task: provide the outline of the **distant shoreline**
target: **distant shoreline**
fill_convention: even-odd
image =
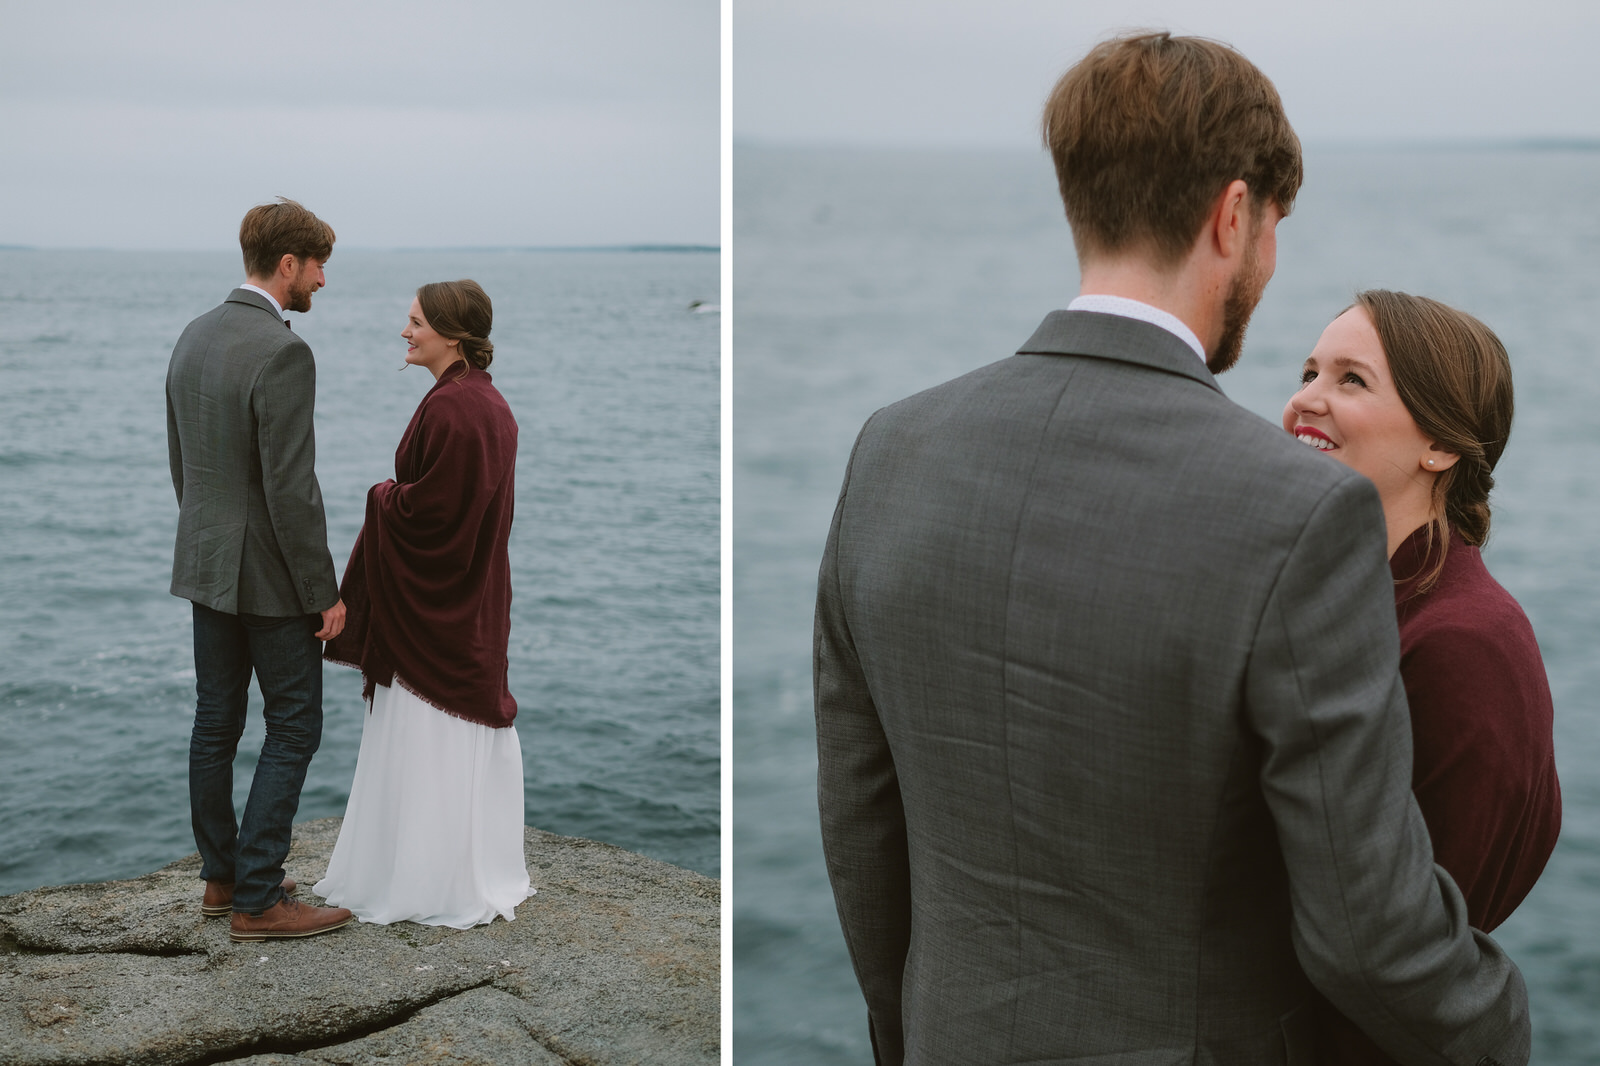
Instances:
[[[1600,137],[1574,135],[1569,136],[1513,137],[1428,137],[1406,138],[1343,136],[1318,138],[1303,141],[1306,152],[1338,151],[1429,152],[1470,152],[1587,153],[1600,152]],[[733,140],[734,151],[792,151],[853,152],[895,154],[1045,154],[1040,146],[1020,142],[946,143],[931,141],[870,141],[848,138],[782,138],[736,134]]]
[[[358,251],[374,251],[404,253],[438,253],[442,252],[463,253],[648,253],[720,253],[720,245],[684,244],[633,244],[629,245],[556,246],[454,246],[423,248],[398,247],[390,249],[368,248],[351,249]]]
[[[537,254],[552,253],[720,254],[720,245],[647,243],[643,244],[608,245],[502,246],[399,247],[395,248],[355,247],[341,250],[347,252],[406,253],[453,253]],[[146,249],[91,247],[60,247],[14,244],[0,244],[0,252],[129,252],[168,251],[189,254],[205,254],[209,252],[235,252],[231,249]]]

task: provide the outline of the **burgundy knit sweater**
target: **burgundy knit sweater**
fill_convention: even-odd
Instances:
[[[1440,579],[1428,592],[1417,592],[1438,553],[1427,554],[1427,528],[1421,528],[1397,549],[1391,560],[1401,644],[1401,672],[1410,708],[1414,746],[1413,789],[1432,838],[1436,862],[1451,874],[1465,897],[1470,925],[1490,932],[1507,918],[1531,890],[1555,847],[1561,822],[1561,799],[1553,752],[1553,708],[1546,675],[1532,628],[1517,602],[1487,572],[1478,549],[1452,534]],[[1326,1066],[1386,1064],[1394,1062],[1324,1001],[1318,1013],[1323,1033],[1319,1060]]]

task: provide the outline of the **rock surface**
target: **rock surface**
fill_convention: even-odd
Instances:
[[[526,857],[537,893],[516,909],[517,918],[463,931],[405,923],[383,926],[358,924],[312,939],[232,944],[226,918],[203,919],[197,854],[131,881],[45,888],[0,898],[0,1064],[247,1064],[251,1066],[360,1066],[364,1064],[667,1064],[715,1064],[720,1044],[720,895],[717,881],[604,844],[525,829]],[[327,819],[298,825],[286,868],[302,885],[298,899],[320,904],[310,889],[324,874],[341,820]]]

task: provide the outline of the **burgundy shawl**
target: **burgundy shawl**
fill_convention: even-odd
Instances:
[[[517,706],[506,685],[511,593],[507,544],[513,516],[513,487],[518,428],[512,414],[487,372],[460,364],[447,370],[419,404],[396,451],[396,477],[370,488],[365,519],[339,589],[348,612],[344,631],[326,646],[325,659],[362,670],[364,697],[371,698],[373,684],[390,684],[392,679],[445,713],[495,728],[511,725]]]
[[[1426,526],[1400,545],[1391,560],[1401,644],[1401,672],[1410,708],[1414,746],[1413,789],[1432,838],[1435,861],[1451,874],[1465,897],[1470,925],[1489,932],[1506,919],[1534,886],[1556,844],[1561,820],[1561,800],[1553,753],[1553,705],[1534,631],[1518,603],[1487,572],[1478,549],[1452,534],[1439,582],[1426,593],[1417,588],[1437,560],[1437,547],[1429,555]],[[1324,1033],[1322,1063],[1379,1066],[1394,1061],[1325,1002],[1318,1010]]]

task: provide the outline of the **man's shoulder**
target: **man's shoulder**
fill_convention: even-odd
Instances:
[[[198,334],[205,334],[217,328],[227,309],[228,304],[223,302],[191,320],[182,331],[181,338],[189,338]]]
[[[1161,442],[1154,450],[1217,496],[1235,495],[1270,502],[1280,511],[1278,518],[1295,526],[1331,492],[1360,492],[1365,479],[1341,463],[1298,442],[1279,426],[1237,404],[1201,377],[1173,373],[1141,363],[1074,354],[1021,354],[1001,359],[876,410],[862,430],[857,453],[859,459],[886,449],[891,453],[968,451],[987,446],[1052,448],[1061,462],[1101,464],[1111,470],[1134,454],[1156,462],[1144,440]],[[1144,439],[1132,448],[1115,443],[1135,437]]]
[[[246,348],[268,356],[287,349],[310,349],[304,340],[284,325],[281,318],[257,301],[237,299],[241,290],[236,290],[229,298],[190,322],[180,336],[176,351],[202,342],[210,347],[219,341],[233,347]]]
[[[1058,398],[1068,407],[1080,400],[1088,417],[1110,405],[1143,412],[1155,423],[1179,418],[1203,421],[1239,448],[1259,449],[1263,455],[1310,468],[1325,465],[1341,467],[1296,441],[1276,425],[1235,403],[1214,386],[1193,354],[1184,353],[1201,372],[1193,376],[1170,373],[1156,367],[1089,354],[1020,352],[1000,359],[890,403],[876,411],[870,421],[882,423],[917,422],[938,411],[990,410],[1006,406],[1009,396],[1028,400],[1039,415],[1055,415]]]
[[[169,397],[191,394],[197,390],[215,396],[224,394],[242,397],[256,393],[266,385],[274,389],[290,388],[298,393],[314,387],[315,362],[308,344],[291,330],[274,324],[275,316],[238,303],[226,302],[191,321],[174,345],[167,376]]]
[[[1052,311],[1015,353],[904,398],[882,410],[892,416],[950,405],[960,405],[985,396],[991,400],[1010,392],[1037,397],[1041,391],[1064,390],[1071,379],[1087,372],[1088,378],[1145,380],[1160,389],[1176,389],[1195,404],[1227,403],[1209,372],[1184,342],[1170,332],[1145,322],[1096,312]],[[1169,396],[1151,402],[1170,403]]]
[[[966,372],[956,377],[925,388],[886,405],[877,413],[898,416],[912,414],[925,407],[962,403],[968,394],[996,387],[1006,387],[1019,368],[1014,357],[1007,357]]]

